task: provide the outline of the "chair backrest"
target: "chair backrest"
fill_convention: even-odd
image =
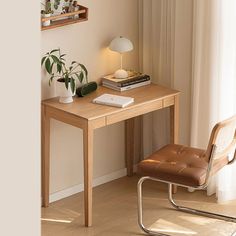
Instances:
[[[213,129],[210,138],[208,145],[206,154],[206,158],[208,158],[208,161],[213,163],[216,160],[218,160],[222,158],[229,157],[230,155],[234,155],[233,156],[231,160],[229,160],[228,164],[229,164],[233,163],[236,159],[236,115],[224,121],[223,121],[216,124]]]

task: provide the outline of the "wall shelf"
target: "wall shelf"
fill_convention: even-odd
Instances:
[[[85,7],[81,5],[79,5],[79,8],[80,10],[73,12],[57,15],[45,18],[42,17],[41,19],[41,23],[42,23],[49,20],[51,21],[50,25],[46,26],[43,26],[42,24],[41,29],[42,31],[51,29],[68,25],[82,22],[88,20],[88,8]],[[74,18],[77,17],[79,18]]]

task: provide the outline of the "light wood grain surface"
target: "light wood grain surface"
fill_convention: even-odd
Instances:
[[[59,98],[55,98],[43,101],[43,104],[57,109],[62,110],[73,115],[90,120],[96,119],[102,117],[109,115],[113,115],[122,111],[128,111],[133,109],[137,109],[141,106],[144,110],[154,102],[161,101],[160,107],[166,107],[174,104],[173,97],[179,93],[178,91],[152,84],[145,86],[139,88],[127,91],[122,92],[114,91],[110,89],[100,86],[97,91],[85,97],[81,98],[75,97],[74,102],[70,104],[61,104],[58,102]],[[92,103],[93,99],[105,93],[113,94],[122,96],[133,97],[135,102],[129,106],[125,108],[119,108],[108,106],[101,105]],[[156,109],[155,107],[152,109]]]
[[[126,158],[127,172],[129,176],[133,176],[134,144],[135,140],[134,133],[134,118],[163,108],[170,107],[171,111],[171,134],[173,142],[178,142],[178,125],[179,93],[178,91],[152,84],[146,86],[123,92],[119,92],[103,87],[99,87],[97,91],[85,97],[81,98],[75,97],[73,103],[67,104],[63,104],[59,103],[59,98],[54,98],[46,100],[42,102],[42,189],[43,207],[49,207],[49,186],[50,144],[50,119],[55,119],[83,130],[84,158],[84,182],[85,190],[84,192],[85,226],[92,226],[92,191],[93,169],[93,133],[95,129],[122,121],[126,121],[125,129],[126,127]],[[125,96],[134,98],[134,103],[125,108],[120,108],[103,105],[95,104],[91,101],[97,97],[105,93]]]
[[[94,190],[94,223],[92,228],[85,228],[83,225],[83,194],[80,193],[59,201],[52,204],[52,207],[42,209],[42,236],[146,236],[139,227],[137,221],[137,196],[136,187],[138,178],[134,176],[131,178],[125,177],[105,184],[97,187]],[[144,206],[145,224],[152,227],[156,230],[162,230],[163,233],[175,236],[231,236],[236,230],[236,224],[232,223],[194,215],[174,210],[169,204],[167,190],[167,185],[157,182],[147,181],[144,186]],[[206,196],[206,191],[196,191],[190,194],[187,190],[180,188],[177,195],[175,195],[176,200],[181,204],[198,209],[212,211],[221,214],[231,215],[236,217],[236,201],[228,202],[224,204],[217,204],[215,196]]]

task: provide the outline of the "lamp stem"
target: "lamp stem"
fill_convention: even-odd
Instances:
[[[124,54],[120,53],[121,65],[121,69],[123,69],[123,55]]]

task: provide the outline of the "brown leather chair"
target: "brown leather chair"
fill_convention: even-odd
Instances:
[[[208,150],[203,150],[174,144],[170,144],[162,148],[154,153],[146,159],[142,161],[138,164],[138,174],[143,176],[139,181],[137,186],[138,188],[138,223],[142,230],[148,234],[166,236],[167,234],[158,233],[145,227],[143,223],[142,202],[142,185],[145,180],[150,180],[168,183],[169,200],[173,207],[181,211],[219,219],[234,222],[236,223],[236,218],[228,216],[198,210],[177,205],[173,199],[173,185],[196,189],[205,189],[208,185],[210,177],[216,173],[225,166],[233,163],[236,159],[236,116],[231,118],[215,125],[212,131],[207,149]],[[234,156],[229,160],[231,153]]]

